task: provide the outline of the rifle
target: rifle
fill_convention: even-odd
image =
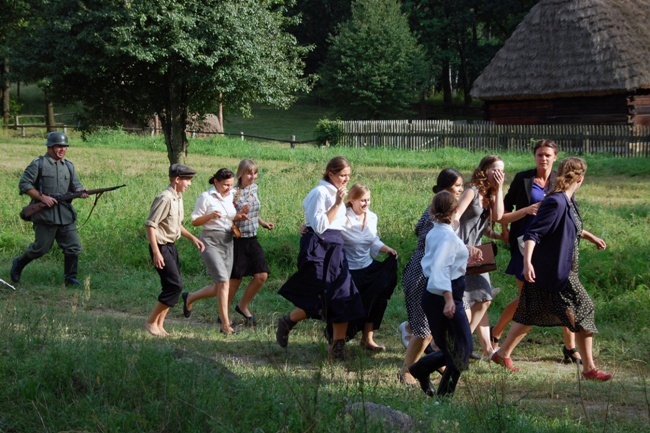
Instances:
[[[64,194],[54,194],[50,196],[59,202],[68,202],[85,194],[91,195],[98,194],[95,204],[100,195],[107,191],[112,191],[127,185],[123,184],[117,186],[87,190],[82,190]],[[41,202],[34,202],[24,207],[19,214],[21,219],[27,221],[31,221],[31,216],[48,207],[47,205]]]

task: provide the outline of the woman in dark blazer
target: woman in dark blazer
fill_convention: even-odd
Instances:
[[[576,334],[579,352],[582,358],[583,377],[589,380],[608,381],[613,376],[597,370],[593,358],[592,347],[593,333],[597,332],[594,320],[594,305],[578,278],[579,242],[581,237],[595,244],[600,251],[606,248],[605,241],[582,229],[582,221],[573,196],[584,180],[587,166],[582,158],[570,157],[561,162],[554,191],[545,198],[524,237],[524,263],[523,276],[525,280],[512,326],[502,347],[492,355],[492,360],[514,372],[519,370],[513,366],[510,356],[511,352],[533,326],[564,326]]]
[[[519,239],[526,231],[530,225],[544,197],[554,186],[556,175],[553,166],[559,152],[557,144],[551,140],[544,139],[537,142],[533,149],[537,168],[517,173],[514,178],[504,199],[504,216],[499,222],[504,226],[503,233],[506,239],[509,239],[511,259],[505,273],[515,276],[519,295],[524,284],[523,271],[523,258],[519,246]],[[494,347],[499,344],[500,338],[507,325],[511,322],[519,302],[519,296],[506,306],[495,326],[490,329],[490,338]],[[575,348],[575,335],[566,328],[563,328],[564,345],[563,352],[565,363],[580,363],[579,354]]]

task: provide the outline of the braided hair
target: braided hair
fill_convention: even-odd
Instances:
[[[585,175],[587,168],[586,162],[582,158],[576,157],[568,157],[559,163],[557,179],[555,181],[555,188],[552,192],[563,192],[568,190],[570,186],[579,181],[581,177]]]

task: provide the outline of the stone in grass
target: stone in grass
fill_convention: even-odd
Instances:
[[[382,431],[389,432],[412,432],[414,425],[414,421],[410,416],[402,412],[392,409],[388,407],[369,402],[355,403],[346,405],[344,411],[356,420],[361,420],[365,413],[365,418],[368,423],[372,425],[377,425],[382,427]]]

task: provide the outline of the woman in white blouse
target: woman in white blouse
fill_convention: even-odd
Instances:
[[[431,208],[432,215],[435,219],[435,224],[426,237],[425,254],[421,262],[423,273],[428,279],[426,289],[422,298],[422,307],[426,315],[434,339],[440,350],[423,357],[409,368],[410,373],[419,383],[422,389],[427,395],[432,396],[436,394],[430,381],[430,373],[446,366],[437,390],[439,396],[451,396],[454,392],[462,371],[469,367],[469,357],[473,348],[473,343],[469,323],[463,305],[463,296],[465,288],[465,275],[469,252],[464,243],[456,234],[451,225],[459,205],[453,194],[445,190],[435,194]]]
[[[348,323],[364,317],[364,310],[361,297],[351,277],[345,258],[341,233],[347,221],[345,202],[351,171],[350,163],[344,157],[334,157],[328,163],[319,185],[312,189],[303,201],[303,207],[305,214],[306,232],[301,236],[298,260],[298,271],[290,277],[280,289],[278,293],[294,304],[294,309],[289,314],[279,318],[276,339],[280,347],[287,348],[290,331],[298,322],[310,318],[325,320],[333,329],[331,336],[332,340],[329,350],[331,359],[345,359],[345,342]]]
[[[377,230],[378,216],[369,209],[371,198],[369,187],[362,184],[355,184],[349,189],[346,214],[347,221],[342,232],[345,253],[352,278],[361,295],[366,313],[365,318],[349,323],[347,333],[348,338],[352,338],[358,331],[362,330],[361,346],[371,351],[382,351],[386,348],[377,344],[374,340],[374,331],[379,329],[389,300],[397,284],[397,252],[392,248],[386,245],[380,240]],[[373,260],[381,253],[385,253],[389,256],[383,261]]]
[[[228,315],[229,283],[233,262],[233,237],[232,226],[234,221],[249,220],[245,212],[237,212],[233,204],[232,190],[234,183],[234,172],[225,168],[221,168],[208,180],[212,187],[200,195],[196,201],[194,210],[191,215],[192,226],[203,226],[200,238],[205,245],[205,249],[202,255],[208,273],[212,278],[215,284],[210,284],[195,292],[182,294],[184,313],[185,317],[190,317],[192,310],[191,306],[196,300],[213,297],[217,297],[219,319],[222,333],[230,334],[234,332]]]

